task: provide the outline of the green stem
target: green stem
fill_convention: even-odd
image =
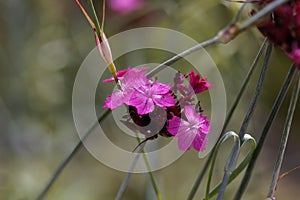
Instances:
[[[158,200],[162,200],[162,197],[158,186],[156,182],[153,174],[151,168],[149,161],[143,147],[140,147],[141,152],[142,150],[143,157],[148,171],[149,177],[150,175],[151,182]],[[141,141],[139,137],[137,137],[138,143],[141,143]],[[145,142],[144,145],[146,144]]]
[[[285,124],[283,134],[281,139],[280,146],[277,158],[272,177],[272,179],[267,197],[271,197],[270,198],[274,196],[274,192],[276,187],[278,178],[280,174],[280,170],[282,165],[283,160],[285,151],[287,144],[288,139],[291,128],[292,123],[298,99],[300,90],[300,71],[298,71],[297,76],[297,80],[295,84],[290,102],[287,114],[287,118]]]
[[[179,60],[196,51],[198,51],[198,50],[216,43],[218,42],[218,37],[214,37],[214,38],[209,39],[192,47],[178,54],[159,65],[150,71],[147,75],[148,77],[152,77],[153,76],[164,69],[168,66],[173,64]]]
[[[274,120],[275,116],[276,116],[284,98],[286,94],[290,84],[295,71],[295,67],[296,66],[292,65],[287,75],[283,85],[276,99],[268,118],[263,129],[262,133],[257,146],[253,154],[253,156],[248,166],[239,188],[234,198],[234,200],[240,200],[248,184],[254,168],[254,166],[262,148],[267,135],[270,128]]]
[[[114,199],[117,200],[121,200],[125,191],[126,188],[129,182],[129,180],[132,174],[138,160],[140,156],[140,154],[146,143],[143,143],[138,150],[138,152],[135,157],[131,165],[130,169],[129,169],[125,179],[123,180],[122,185],[121,185],[116,198]]]
[[[242,5],[235,16],[232,20],[230,24],[236,24],[239,20],[241,16],[242,12],[247,4],[246,2],[242,4]]]
[[[208,176],[206,187],[205,200],[207,200],[209,199],[209,195],[210,187],[212,176],[213,173],[216,160],[216,158],[218,154],[221,144],[227,140],[228,138],[233,137],[235,142],[240,143],[239,138],[237,134],[231,131],[222,136],[218,142],[215,146],[214,151],[212,153],[212,159],[211,166],[209,171]]]
[[[93,3],[93,0],[88,0],[88,3],[90,8],[92,12],[92,17],[94,21],[96,26],[96,30],[99,38],[101,38],[101,34],[99,33],[101,33],[101,29],[97,14]]]
[[[244,159],[232,173],[229,179],[228,184],[230,184],[244,169],[248,164],[250,161],[252,157],[253,152],[256,146],[256,142],[255,142],[254,138],[247,134],[246,134],[242,143],[242,147],[247,141],[251,141],[251,148],[250,153],[249,151],[247,155]],[[209,194],[209,199],[210,199],[215,196],[219,192],[221,187],[221,183],[220,182]]]
[[[240,141],[238,137],[237,140],[235,140],[234,146],[230,155],[228,159],[225,167],[225,171],[221,185],[219,193],[217,197],[217,200],[222,200],[225,193],[226,188],[229,181],[230,177],[232,173],[236,167],[236,165],[238,157],[240,150]]]
[[[98,119],[83,135],[84,135],[83,137],[77,144],[70,154],[62,161],[53,174],[39,195],[38,194],[37,200],[41,200],[44,199],[44,198],[51,187],[59,176],[63,170],[83,145],[83,142],[97,125],[110,113],[110,110],[106,110]]]
[[[241,98],[241,97],[245,90],[246,86],[247,86],[251,76],[252,76],[253,72],[256,67],[259,60],[266,46],[267,40],[268,39],[265,39],[258,52],[254,60],[240,89],[229,111],[225,120],[221,134],[218,140],[219,141],[222,136],[222,133],[224,133],[233,114]],[[188,198],[188,200],[192,200],[194,197],[200,185],[205,174],[208,169],[210,164],[213,157],[213,153],[211,153],[210,152],[209,156],[206,161],[194,184],[191,191],[190,192]],[[215,146],[212,150],[212,152],[214,152]]]
[[[245,89],[248,84],[251,77],[264,50],[266,46],[267,42],[267,38],[266,37],[258,52],[246,76],[238,93],[237,96],[234,101],[231,107],[228,112],[222,131],[222,133],[225,132],[225,131],[232,116],[240,100],[243,93],[244,93]]]
[[[245,132],[247,128],[256,106],[258,99],[259,95],[260,95],[265,76],[269,61],[270,56],[272,51],[272,45],[270,44],[269,43],[266,53],[262,69],[256,88],[254,95],[251,101],[247,112],[244,121],[243,121],[239,135],[240,140],[244,139]],[[238,147],[236,142],[235,145],[229,157],[227,162],[229,166],[225,168],[225,171],[223,179],[217,199],[217,200],[221,200],[223,198],[225,191],[226,187],[232,172],[234,169],[236,165],[236,161],[240,150],[240,146],[239,145]]]
[[[257,104],[258,98],[260,96],[267,69],[269,62],[270,57],[272,52],[272,44],[269,44],[267,49],[261,73],[256,87],[255,92],[250,103],[249,107],[243,122],[240,130],[239,135],[239,136],[241,140],[244,136],[249,124],[251,118],[254,112],[255,108]]]

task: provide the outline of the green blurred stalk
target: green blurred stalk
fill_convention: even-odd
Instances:
[[[101,38],[101,28],[97,14],[92,0],[88,0],[88,4],[92,12],[92,17],[96,26],[96,30],[99,38]]]
[[[263,52],[265,48],[267,43],[267,39],[265,39],[258,52],[249,70],[235,99],[230,109],[225,120],[221,134],[218,140],[218,141],[222,138],[222,133],[224,133],[233,114],[240,100],[243,93],[244,93],[245,89],[249,82],[250,78],[252,75]],[[196,193],[209,166],[213,157],[213,153],[211,153],[210,153],[208,158],[206,162],[198,176],[195,183],[194,184],[190,193],[189,192],[188,200],[192,200],[194,198],[195,194]],[[212,150],[212,152],[214,152],[215,148],[215,146]]]
[[[272,177],[272,179],[269,190],[267,196],[267,197],[271,197],[270,198],[274,196],[274,192],[276,187],[278,178],[280,174],[280,171],[282,164],[287,143],[294,115],[294,114],[298,100],[300,89],[300,71],[298,71],[297,76],[297,80],[295,84],[289,106],[287,114],[287,117],[284,128],[283,133],[280,144],[279,150]]]
[[[162,200],[162,197],[157,183],[156,182],[153,174],[151,168],[149,161],[145,152],[143,148],[142,152],[143,156],[148,172],[149,176],[150,176],[151,182],[155,192],[157,199],[158,200]],[[141,141],[137,136],[139,143],[141,142]]]
[[[269,44],[267,49],[259,79],[256,87],[255,92],[250,103],[249,107],[241,127],[240,131],[238,135],[241,142],[243,139],[251,118],[253,114],[258,101],[258,98],[261,93],[262,88],[269,62],[272,50],[272,46],[273,45]],[[223,197],[228,183],[232,172],[235,168],[240,149],[240,143],[235,142],[234,147],[227,161],[227,162],[224,175],[220,189],[217,199],[217,200],[221,200]]]
[[[41,200],[44,199],[44,198],[51,187],[56,180],[59,176],[63,170],[67,165],[80,149],[82,147],[83,143],[83,142],[97,125],[104,119],[105,119],[110,112],[110,110],[106,110],[98,119],[98,121],[91,126],[83,135],[85,135],[80,140],[72,151],[60,164],[56,169],[52,175],[48,182],[44,187],[39,195],[38,194],[37,200]]]
[[[253,156],[248,166],[244,176],[236,194],[235,195],[234,200],[240,200],[242,196],[245,191],[248,184],[254,168],[257,159],[260,153],[267,135],[276,115],[277,115],[278,112],[286,94],[290,85],[293,76],[295,71],[296,70],[294,65],[292,65],[281,88],[279,93],[272,108],[266,123],[261,134],[258,144],[253,154]]]

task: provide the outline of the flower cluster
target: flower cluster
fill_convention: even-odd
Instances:
[[[203,110],[201,109],[200,102],[196,102],[195,95],[207,90],[212,86],[207,82],[207,77],[201,78],[199,74],[195,74],[193,70],[188,75],[183,75],[178,72],[175,76],[173,86],[159,82],[158,80],[153,80],[145,75],[147,68],[135,69],[128,69],[117,72],[117,76],[119,80],[118,89],[108,96],[105,102],[104,108],[114,109],[124,104],[128,107],[128,115],[123,117],[127,120],[121,121],[133,131],[138,131],[146,136],[146,140],[157,138],[158,134],[167,137],[174,136],[178,138],[178,143],[179,149],[184,151],[189,150],[191,145],[198,151],[205,150],[207,139],[206,135],[209,131],[210,127],[210,123],[206,116],[203,115]],[[105,82],[114,82],[113,78],[102,81]],[[189,85],[185,80],[189,77]]]
[[[280,47],[292,60],[297,66],[300,66],[300,1],[290,1],[278,7],[268,16],[261,21],[257,26],[261,33],[268,38],[270,42]],[[259,6],[263,7],[274,0],[262,0],[264,1],[259,1]],[[251,15],[255,14],[255,9],[250,12]]]

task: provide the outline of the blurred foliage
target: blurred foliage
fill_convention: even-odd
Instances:
[[[0,122],[1,129],[0,150],[0,199],[34,199],[58,165],[71,151],[79,140],[75,128],[72,115],[72,89],[76,74],[82,61],[94,47],[94,39],[87,22],[73,1],[8,0],[0,2],[2,10],[0,14]],[[136,10],[124,14],[116,13],[108,8],[105,25],[105,32],[110,36],[131,28],[153,26],[170,28],[188,35],[200,42],[212,37],[232,19],[241,4],[221,1],[203,0],[145,0],[143,5]],[[47,199],[113,199],[116,195],[119,187],[126,174],[106,167],[90,155],[86,149],[82,148],[79,154],[71,161],[48,194]],[[224,79],[229,104],[230,106],[263,39],[256,29],[252,28],[239,36],[229,44],[210,46],[207,50],[217,65]],[[198,159],[196,152],[188,151],[177,161],[168,167],[154,173],[159,183],[165,199],[182,199],[186,198],[204,161]],[[268,188],[287,108],[285,102],[273,127],[246,195],[244,199],[264,199]],[[282,52],[276,49],[273,54],[264,89],[251,126],[248,131],[258,138],[268,112],[287,71],[290,62]],[[153,193],[148,174],[137,174],[132,177],[123,199],[153,199]],[[119,70],[145,62],[162,62],[171,56],[168,52],[150,51],[118,59],[117,64]],[[294,123],[282,171],[290,169],[300,164],[298,147],[300,124]],[[280,182],[277,194],[278,199],[296,199],[299,194],[298,190],[300,174],[296,172]],[[258,69],[238,108],[229,126],[231,130],[238,131],[254,89],[258,75]],[[222,176],[226,156],[230,148],[224,146],[224,154],[218,160],[213,184],[217,183]],[[106,91],[97,93],[96,110],[101,111],[105,96],[111,88],[107,86]],[[231,198],[239,181],[235,181],[236,184],[231,185],[226,193],[226,200]],[[100,14],[102,1],[95,1],[97,10]],[[251,8],[250,3],[244,11],[243,19],[247,19],[247,11]],[[204,194],[204,183],[199,188],[197,195]],[[298,108],[294,122],[300,121],[300,112]],[[174,65],[179,68],[186,63],[182,61]],[[111,118],[103,123],[109,126]]]

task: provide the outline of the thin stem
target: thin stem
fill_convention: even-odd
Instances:
[[[101,38],[101,29],[97,14],[93,3],[93,0],[88,0],[89,5],[91,10],[92,10],[92,16],[94,20],[96,26],[96,30],[99,38]]]
[[[238,22],[241,16],[242,12],[244,9],[247,3],[248,2],[246,2],[242,4],[241,8],[240,8],[235,16],[232,21],[231,24],[234,24]]]
[[[241,98],[241,97],[245,90],[246,86],[247,86],[252,75],[262,54],[266,46],[267,42],[267,38],[266,37],[258,52],[246,76],[238,93],[231,107],[228,112],[222,131],[222,133],[225,131],[232,116]]]
[[[255,24],[257,20],[258,20],[264,16],[272,11],[279,6],[289,1],[287,0],[278,0],[273,2],[272,2],[268,4],[261,10],[251,17],[246,21],[240,25],[238,27],[238,32],[240,32]]]
[[[104,28],[105,18],[106,4],[106,0],[103,0],[102,11],[102,17],[101,30],[102,34],[104,32]]]
[[[157,200],[162,200],[161,194],[158,186],[153,175],[149,161],[146,154],[145,153],[144,149],[142,146],[140,149],[143,155],[144,160],[148,171],[153,188],[157,197]],[[138,143],[142,142],[141,141],[139,137],[137,137]],[[145,147],[145,145],[147,143],[143,143]]]
[[[96,126],[99,123],[110,113],[110,110],[106,110],[98,119],[83,135],[84,135],[82,139],[80,140],[72,151],[60,164],[56,169],[55,171],[39,195],[38,194],[37,200],[42,200],[45,196],[49,190],[61,173],[66,166],[79,150],[82,146],[84,141]]]
[[[143,155],[143,156],[148,172],[153,187],[156,194],[158,200],[160,200],[162,199],[161,194],[159,190],[158,186],[153,175],[150,164],[144,151],[144,146],[146,145],[146,141],[145,143],[141,143],[141,141],[137,134],[137,136],[136,137],[138,141],[139,145],[140,144],[137,149],[138,149],[136,157],[135,157],[129,170],[126,177],[122,183],[122,184],[118,192],[117,196],[115,200],[121,200],[125,191],[126,188],[129,182],[129,180],[132,174],[141,152]]]
[[[228,42],[234,38],[236,36],[247,28],[252,25],[259,19],[273,10],[277,7],[286,2],[288,1],[286,0],[277,0],[267,5],[261,10],[254,15],[245,22],[240,25],[234,24],[230,24],[223,29],[214,37],[194,46],[173,57],[159,65],[151,71],[150,71],[148,76],[151,77],[165,68],[170,65],[174,63],[184,57],[198,50],[219,42]]]
[[[219,42],[223,43],[227,43],[234,39],[235,37],[248,28],[253,25],[261,18],[272,11],[279,6],[288,1],[289,0],[278,0],[267,4],[264,8],[259,11],[254,15],[250,18],[244,22],[240,24],[238,22],[234,21],[221,30],[217,35],[219,39],[218,43]]]
[[[152,77],[153,76],[164,69],[168,66],[173,64],[179,60],[194,52],[198,50],[206,47],[216,43],[218,42],[218,38],[217,36],[215,37],[210,39],[196,45],[192,47],[169,59],[161,64],[160,64],[149,72],[147,75],[148,77]]]
[[[192,188],[192,190],[191,190],[187,199],[190,200],[192,200],[194,197],[203,179],[203,178],[207,171],[213,158],[213,153],[211,153],[210,152],[209,156],[197,178]],[[212,152],[214,151],[214,149],[213,147]]]
[[[244,136],[249,124],[251,118],[254,112],[255,108],[257,104],[258,98],[261,92],[263,83],[265,78],[265,76],[269,62],[272,50],[272,44],[269,44],[267,49],[266,54],[263,65],[261,73],[258,81],[254,95],[250,103],[248,110],[241,127],[239,134],[240,139],[242,139]]]
[[[300,71],[298,71],[297,76],[297,80],[295,84],[290,102],[287,114],[287,118],[285,124],[283,134],[281,139],[280,146],[277,158],[272,177],[272,179],[267,197],[273,197],[277,183],[279,175],[280,175],[280,171],[282,164],[285,151],[287,144],[288,139],[294,115],[294,114],[298,100],[300,88]]]
[[[249,182],[254,166],[262,148],[267,135],[270,128],[274,120],[275,116],[276,116],[289,87],[290,84],[295,71],[295,67],[296,66],[292,65],[287,75],[283,85],[277,97],[267,120],[264,127],[260,138],[257,146],[253,154],[251,161],[248,166],[244,176],[236,194],[234,198],[234,200],[240,200]]]
[[[270,44],[269,43],[266,53],[262,69],[254,95],[252,99],[248,110],[244,120],[242,124],[241,129],[239,133],[239,137],[241,141],[244,138],[245,132],[248,126],[250,120],[255,109],[259,95],[260,95],[266,72],[272,50],[272,45]],[[227,184],[229,180],[230,176],[234,169],[236,165],[237,158],[240,150],[240,146],[239,145],[238,147],[236,142],[235,145],[229,157],[227,162],[228,164],[225,169],[225,173],[223,179],[217,199],[217,200],[221,200],[223,198]]]
[[[122,185],[121,185],[116,198],[114,199],[117,200],[121,200],[125,191],[126,188],[129,182],[129,178],[130,179],[137,162],[140,156],[140,154],[142,150],[145,145],[145,143],[143,143],[140,147],[137,154],[134,159],[130,168],[125,179],[123,180]]]
[[[241,173],[248,164],[250,161],[254,150],[256,146],[256,144],[255,139],[251,136],[247,134],[246,133],[243,139],[241,148],[247,141],[251,141],[251,146],[250,150],[244,159],[234,170],[230,176],[228,183],[229,184]],[[221,184],[218,184],[209,194],[209,198],[207,199],[210,199],[216,195],[220,190],[221,186]]]
[[[258,61],[260,58],[266,46],[267,40],[268,39],[265,39],[258,52],[249,70],[236,97],[229,111],[225,120],[221,134],[218,140],[219,141],[222,136],[222,133],[224,133],[233,114],[241,98],[241,97],[245,90],[246,86],[247,86],[251,76],[252,76],[253,72],[257,65]],[[189,192],[188,200],[192,200],[194,197],[198,189],[205,174],[208,169],[212,159],[213,155],[214,154],[210,153],[204,165],[195,182],[190,193]],[[214,152],[214,147],[211,152]]]
[[[225,193],[226,187],[230,178],[230,177],[232,173],[236,167],[236,164],[240,150],[240,142],[239,137],[235,142],[231,153],[227,161],[226,168],[225,166],[225,171],[221,185],[219,193],[217,197],[217,200],[222,200]]]
[[[157,200],[162,200],[161,194],[158,186],[155,180],[153,173],[152,173],[150,164],[146,155],[144,151],[145,150],[142,150],[144,161],[145,159],[146,168],[147,166],[149,177],[150,175],[151,182],[152,184],[157,197]]]

